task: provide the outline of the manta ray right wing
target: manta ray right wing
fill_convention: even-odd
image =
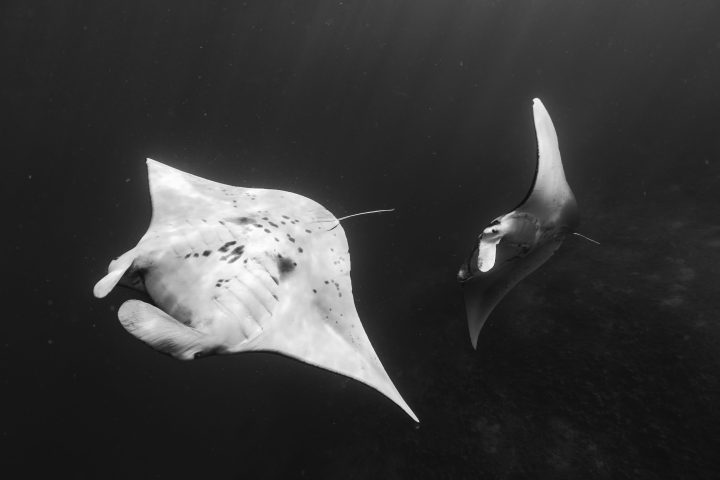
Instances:
[[[553,255],[564,239],[579,223],[578,207],[574,196],[565,178],[555,129],[547,111],[539,99],[533,99],[533,110],[538,150],[536,172],[532,187],[521,204],[513,211],[496,219],[487,226],[479,236],[478,243],[466,264],[461,267],[457,277],[463,286],[470,336],[475,349],[479,333],[491,312],[504,296],[520,281],[538,268]]]

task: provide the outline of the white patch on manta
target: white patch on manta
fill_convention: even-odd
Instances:
[[[358,380],[385,394],[417,422],[417,418],[395,388],[370,344],[354,305],[350,276],[351,267],[347,241],[342,225],[328,231],[328,225],[337,224],[337,218],[315,201],[290,192],[229,186],[204,179],[147,159],[153,214],[149,229],[136,246],[110,264],[108,275],[98,282],[94,290],[96,297],[105,297],[119,281],[148,292],[155,306],[136,300],[127,301],[118,312],[121,323],[134,335],[158,350],[182,359],[191,359],[203,355],[252,351],[273,351]]]

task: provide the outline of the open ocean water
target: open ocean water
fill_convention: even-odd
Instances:
[[[542,0],[68,1],[5,1],[0,6],[3,318],[0,348],[0,475],[4,478],[174,479],[720,479],[720,4],[714,0]],[[120,290],[99,301],[91,293],[112,258],[132,247],[146,230],[151,215],[144,158],[148,157],[222,184],[287,190],[315,199],[338,217],[364,210],[395,208],[395,212],[343,221],[350,246],[354,297],[364,328],[392,380],[422,421],[418,426],[388,399],[358,382],[277,355],[254,353],[181,362],[153,351],[127,333],[117,321],[117,307],[133,293]],[[555,256],[508,294],[482,330],[476,352],[471,348],[456,271],[485,225],[520,202],[533,178],[535,148],[531,98],[541,97],[557,128],[566,175],[582,210],[580,232],[602,242],[599,246],[571,236]]]

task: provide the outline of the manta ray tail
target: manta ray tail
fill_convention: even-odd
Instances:
[[[155,349],[179,359],[188,360],[195,358],[196,354],[204,351],[206,336],[198,331],[179,322],[161,310],[154,306],[138,300],[128,300],[119,309],[118,316],[121,323],[126,330]]]

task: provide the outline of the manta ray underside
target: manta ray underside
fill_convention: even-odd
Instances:
[[[375,353],[363,328],[354,304],[351,286],[348,244],[343,228],[331,213],[311,199],[285,191],[227,186],[192,175],[147,159],[153,211],[150,227],[135,247],[110,263],[108,274],[95,285],[94,296],[103,298],[119,283],[147,293],[154,304],[136,300],[127,300],[118,311],[119,321],[130,333],[157,350],[180,359],[190,359],[212,354],[229,354],[250,351],[272,351],[356,379],[379,391],[397,404],[414,420],[419,421],[396,389]]]
[[[460,269],[458,277],[463,289],[471,341],[475,349],[481,328],[496,305],[516,284],[547,261],[559,247],[568,233],[572,233],[579,223],[579,215],[576,200],[565,178],[555,129],[547,111],[539,99],[533,99],[533,111],[537,143],[537,166],[533,184],[524,201],[513,211],[497,218],[488,225],[478,237],[478,243],[465,264]]]

